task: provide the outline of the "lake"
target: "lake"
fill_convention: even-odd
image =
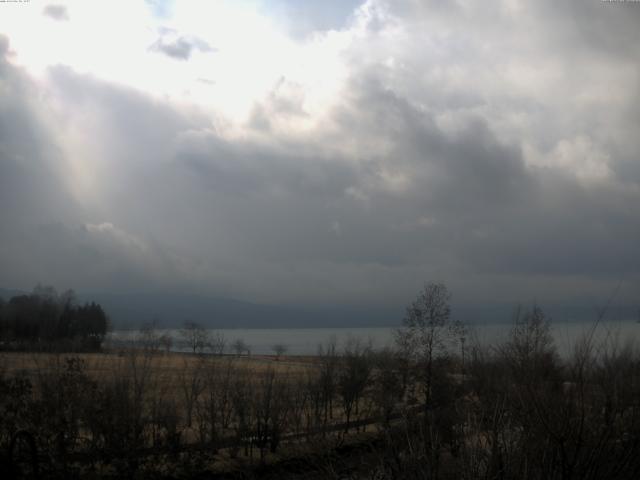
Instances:
[[[374,328],[342,328],[258,329],[215,329],[210,332],[222,334],[226,340],[227,350],[231,350],[230,345],[239,338],[251,348],[251,353],[260,355],[273,354],[273,345],[280,344],[287,346],[287,355],[315,355],[318,351],[318,345],[335,340],[339,351],[352,339],[371,344],[376,350],[393,345],[395,328],[372,327]],[[552,322],[552,335],[560,353],[566,355],[571,352],[576,341],[593,329],[594,321],[588,322]],[[628,341],[635,341],[640,333],[640,323],[632,321],[603,321],[596,327],[594,338],[600,343],[605,340],[622,344]],[[484,345],[496,345],[506,339],[513,325],[506,323],[469,325],[468,343],[476,341]],[[129,344],[136,341],[138,331],[115,331],[110,333],[107,339],[107,345],[115,346]],[[179,329],[159,330],[157,334],[167,334],[174,339],[172,351],[188,351],[182,340]]]

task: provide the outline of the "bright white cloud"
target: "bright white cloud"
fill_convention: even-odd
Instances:
[[[16,56],[12,61],[25,67],[34,75],[42,76],[48,67],[60,64],[107,81],[132,87],[181,104],[194,104],[203,109],[227,116],[236,121],[246,120],[255,102],[261,100],[284,78],[304,86],[306,108],[313,112],[326,109],[345,77],[345,67],[340,55],[349,42],[348,35],[332,32],[312,37],[301,44],[277,29],[272,19],[257,12],[250,2],[176,2],[169,16],[158,17],[142,3],[132,2],[112,3],[68,0],[55,5],[70,13],[67,22],[56,22],[33,5],[4,9],[0,18],[0,30],[9,35]],[[173,57],[156,54],[160,47],[174,52]],[[180,64],[175,63],[176,54],[189,56],[189,60]],[[195,53],[187,52],[189,41]]]

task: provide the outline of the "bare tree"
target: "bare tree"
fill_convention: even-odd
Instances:
[[[360,401],[370,380],[372,367],[370,359],[371,348],[362,346],[360,342],[356,340],[351,340],[347,345],[343,357],[343,362],[341,363],[338,375],[338,390],[342,400],[343,408],[346,419],[345,432],[348,432],[353,413],[357,417],[359,413]]]
[[[194,353],[202,353],[205,349],[210,347],[211,343],[209,332],[201,325],[195,322],[190,321],[186,321],[180,333],[187,347]]]
[[[402,383],[401,366],[396,353],[389,349],[385,349],[372,354],[372,361],[374,369],[372,395],[372,399],[383,419],[383,426],[387,429],[390,425],[391,418],[397,403],[402,400],[404,392]]]
[[[432,393],[433,373],[434,360],[447,352],[448,344],[453,342],[460,334],[463,329],[462,324],[451,320],[450,316],[451,312],[450,304],[451,294],[443,283],[426,283],[416,299],[407,309],[406,315],[403,321],[403,327],[396,332],[396,342],[400,349],[412,360],[422,367],[419,379],[423,386],[424,401],[425,409],[428,408]]]
[[[551,328],[549,320],[540,307],[534,305],[528,312],[519,307],[516,311],[514,324],[508,342],[500,348],[501,353],[505,356],[509,363],[516,371],[516,378],[530,379],[533,374],[547,374],[552,371],[552,367],[556,362],[557,353],[551,333]]]
[[[284,344],[276,344],[271,347],[273,351],[276,355],[276,359],[279,360],[281,356],[285,354],[288,350],[288,346]]]
[[[183,394],[186,418],[186,426],[191,428],[194,408],[205,387],[205,377],[204,373],[205,367],[204,361],[205,357],[198,357],[193,365],[191,364],[188,357],[183,357],[183,369],[181,375],[181,381],[180,386]]]
[[[243,339],[237,339],[232,345],[232,347],[235,352],[237,356],[239,356],[246,352],[247,353],[249,353],[250,349],[250,348],[245,342]]]
[[[226,361],[213,361],[207,366],[204,377],[204,388],[202,394],[202,401],[196,404],[197,412],[199,418],[201,434],[201,441],[208,443],[212,446],[214,451],[218,448],[218,442],[230,428],[234,409],[232,394],[233,383],[236,376],[236,370],[233,362],[231,358]]]
[[[234,373],[233,382],[231,389],[231,403],[233,406],[233,418],[232,425],[235,431],[236,443],[238,447],[242,444],[244,446],[245,456],[250,456],[253,452],[253,447],[252,434],[254,426],[254,419],[252,406],[253,390],[250,379],[251,373],[245,368],[238,368]],[[233,448],[230,453],[233,458],[237,455],[237,451]]]
[[[156,326],[156,321],[155,320],[143,324],[140,328],[136,337],[135,343],[141,347],[145,351],[154,352],[158,351],[160,344],[160,338],[157,331]]]
[[[321,396],[321,402],[323,410],[323,417],[322,422],[324,427],[328,425],[328,420],[333,418],[333,402],[337,387],[338,355],[336,349],[336,338],[331,338],[325,346],[319,344],[318,352],[320,371],[317,380],[319,384]]]
[[[164,333],[158,338],[159,343],[164,350],[165,354],[170,352],[173,345],[173,339],[169,334],[165,333]]]
[[[210,336],[210,347],[212,351],[215,355],[223,355],[226,347],[226,340],[223,333],[219,332],[216,332]]]

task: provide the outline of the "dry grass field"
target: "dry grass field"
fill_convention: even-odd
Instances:
[[[143,381],[150,390],[161,391],[162,395],[181,400],[186,389],[193,388],[192,379],[198,377],[202,378],[213,372],[222,372],[228,369],[242,373],[251,382],[257,381],[269,372],[273,372],[279,377],[292,382],[303,378],[318,368],[317,361],[312,357],[296,357],[216,355],[203,355],[169,352],[146,352],[142,350],[131,349],[99,353],[52,353],[30,352],[0,352],[0,373],[10,377],[18,375],[30,379],[37,389],[38,379],[57,373],[61,374],[66,370],[70,359],[79,359],[84,373],[92,380],[99,382],[128,378],[135,382]]]
[[[99,353],[51,353],[29,352],[0,352],[0,371],[11,375],[21,373],[30,376],[36,375],[40,372],[51,371],[64,366],[65,359],[73,357],[81,359],[89,375],[99,377],[115,372],[121,372],[131,366],[132,361],[140,362],[144,359],[155,374],[162,374],[177,375],[196,368],[203,363],[213,367],[220,366],[232,361],[236,367],[245,369],[258,373],[273,369],[280,373],[286,372],[294,374],[300,374],[314,368],[316,361],[315,357],[307,356],[284,356],[279,359],[275,356],[262,355],[248,356],[225,355],[221,356],[207,355],[196,355],[185,353],[157,353],[149,354],[141,350],[134,349]]]

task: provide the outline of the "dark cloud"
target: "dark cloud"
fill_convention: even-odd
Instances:
[[[177,60],[189,60],[194,51],[198,51],[202,53],[207,53],[216,51],[206,42],[199,38],[191,36],[177,36],[174,31],[165,29],[162,36],[151,46],[151,49]]]
[[[67,8],[63,5],[50,4],[45,6],[43,10],[43,14],[55,20],[60,21],[64,21],[69,20],[69,16]]]
[[[0,219],[6,221],[7,226],[45,219],[51,211],[66,204],[69,198],[66,193],[59,167],[62,162],[61,153],[41,119],[38,104],[33,99],[38,97],[38,88],[25,73],[0,58],[0,79],[4,87],[0,92],[0,100],[3,106],[0,116],[0,200],[4,207]]]

